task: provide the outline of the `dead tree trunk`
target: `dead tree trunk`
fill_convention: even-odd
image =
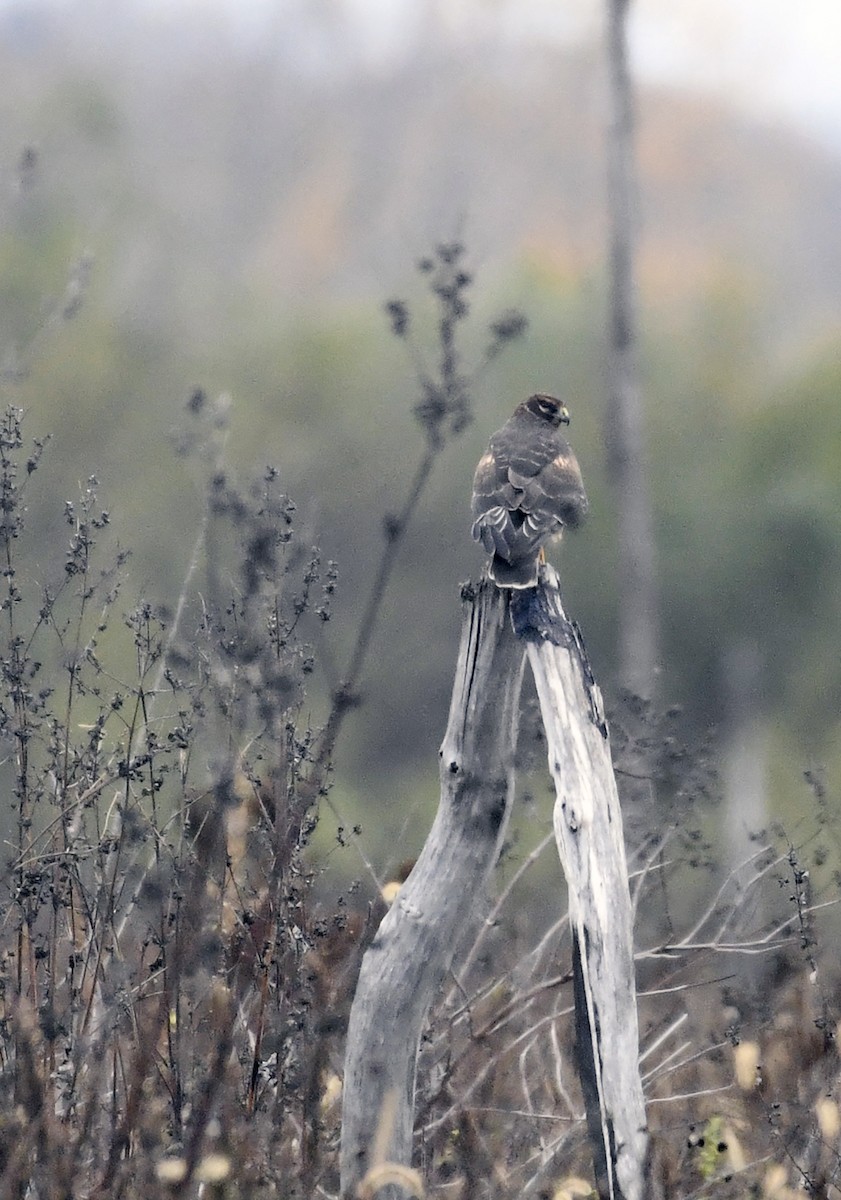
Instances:
[[[572,932],[577,1063],[585,1104],[598,1193],[602,1200],[641,1200],[645,1192],[647,1141],[645,1108],[639,1069],[632,917],[621,816],[600,692],[593,678],[580,636],[564,615],[554,570],[544,568],[547,615],[537,636],[529,638],[528,655],[538,695],[556,793],[553,828],[568,887],[570,924]]]
[[[341,1159],[341,1195],[352,1196],[367,1175],[369,1189],[391,1183],[397,1194],[411,1194],[412,1181],[388,1164],[411,1164],[415,1074],[419,1039],[427,1010],[451,963],[458,944],[470,928],[476,902],[497,859],[514,793],[514,757],[525,646],[514,634],[509,616],[509,595],[485,580],[467,600],[449,720],[440,754],[441,804],[422,853],[365,955],[351,1011],[345,1065]]]
[[[471,928],[475,900],[495,863],[511,807],[519,695],[526,650],[535,677],[556,788],[555,834],[569,889],[570,916],[574,937],[574,972],[578,1060],[600,1200],[643,1200],[647,1142],[644,1105],[639,1071],[631,912],[621,818],[600,697],[578,631],[564,616],[555,572],[544,566],[539,587],[512,594],[484,581],[467,606],[447,732],[441,750],[441,805],[423,852],[364,958],[349,1024],[344,1083],[341,1183],[343,1197],[419,1195],[420,1179],[410,1170],[416,1059],[424,1017],[463,937]]]

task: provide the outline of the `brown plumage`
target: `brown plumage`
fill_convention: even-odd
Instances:
[[[491,437],[488,451],[479,462],[474,477],[472,503],[473,535],[492,556],[488,569],[490,577],[501,587],[524,588],[537,585],[537,567],[546,541],[560,536],[564,528],[577,528],[589,509],[576,457],[558,427],[569,422],[568,410],[559,399],[538,393],[520,404],[506,424]]]

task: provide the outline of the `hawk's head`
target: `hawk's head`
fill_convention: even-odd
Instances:
[[[533,395],[520,406],[521,409],[556,428],[562,424],[569,424],[570,419],[568,410],[562,401],[547,394],[538,393]]]

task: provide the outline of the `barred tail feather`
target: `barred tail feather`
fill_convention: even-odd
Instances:
[[[500,587],[522,589],[537,586],[538,556],[522,558],[517,560],[512,563],[495,554],[491,560],[488,569],[490,578]]]

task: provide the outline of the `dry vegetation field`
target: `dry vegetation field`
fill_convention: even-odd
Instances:
[[[26,1198],[217,1196],[255,1199],[336,1196],[343,1039],[359,961],[388,902],[362,887],[325,902],[326,859],[311,848],[311,835],[329,803],[336,708],[321,730],[308,725],[305,691],[314,663],[301,631],[330,619],[337,570],[297,536],[294,505],[270,470],[250,488],[237,489],[223,468],[225,412],[197,392],[190,401],[183,449],[205,473],[207,570],[199,588],[191,566],[178,606],[170,613],[124,599],[125,553],[113,546],[94,479],[64,511],[66,554],[36,583],[18,567],[28,538],[27,507],[56,446],[28,441],[21,412],[9,407],[0,426],[2,599],[0,603],[1,719],[5,879],[0,908],[0,1196]],[[835,841],[819,779],[814,778],[815,831],[795,848],[782,834],[757,840],[754,857],[731,875],[715,876],[705,829],[715,819],[704,764],[687,753],[671,731],[672,716],[638,704],[614,720],[615,762],[633,803],[641,761],[652,764],[664,809],[630,850],[637,919],[642,1059],[654,1147],[654,1173],[665,1198],[841,1196],[837,964],[825,902],[811,882]],[[586,1197],[592,1174],[571,1043],[570,936],[559,893],[557,919],[536,933],[518,890],[541,856],[524,857],[464,945],[456,974],[442,990],[422,1041],[417,1104],[417,1157],[430,1197]],[[217,569],[224,551],[238,560],[233,574]],[[364,842],[364,831],[339,829],[338,840]],[[689,919],[681,895],[696,896]]]

